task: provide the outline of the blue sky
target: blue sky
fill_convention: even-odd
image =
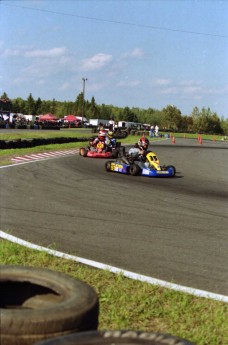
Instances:
[[[26,1],[0,0],[0,95],[5,91],[10,98],[21,97],[26,100],[30,92],[34,99],[40,98],[44,100],[74,101],[83,88],[82,78],[87,78],[85,85],[85,99],[91,100],[93,95],[97,104],[109,104],[122,107],[156,108],[160,110],[170,104],[179,108],[183,115],[190,115],[194,107],[208,107],[220,116],[228,119],[228,1],[210,0],[168,0],[136,0],[132,1],[124,0],[117,1],[77,0],[30,0]]]

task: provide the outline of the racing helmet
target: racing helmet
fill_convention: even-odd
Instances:
[[[108,132],[108,136],[111,140],[113,138],[114,134],[114,132],[110,130]]]
[[[140,139],[142,147],[143,147],[146,151],[149,145],[149,140],[145,137],[144,136]]]
[[[137,144],[139,145],[137,146],[141,146],[142,142],[141,143],[141,139],[139,139]]]
[[[139,141],[139,145],[142,146],[146,151],[149,145],[149,140],[144,136],[140,138]]]
[[[104,130],[100,130],[98,133],[98,138],[99,140],[104,142],[106,137],[106,132]]]

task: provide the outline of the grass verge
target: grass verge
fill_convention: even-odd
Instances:
[[[52,270],[61,272],[84,281],[94,288],[98,295],[100,304],[99,327],[100,330],[118,330],[123,329],[167,333],[190,341],[199,345],[224,345],[228,343],[227,304],[222,302],[205,299],[182,293],[126,278],[122,274],[117,275],[110,272],[88,267],[79,263],[69,260],[58,258],[44,252],[35,251],[4,240],[0,240],[0,264],[5,265],[9,264],[47,268]]]

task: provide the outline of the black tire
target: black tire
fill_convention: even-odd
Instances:
[[[30,345],[42,340],[80,331],[97,330],[98,324],[98,298],[94,290],[88,285],[81,281],[64,274],[45,269],[6,265],[0,265],[0,290],[1,340],[1,345]]]
[[[107,172],[110,172],[111,170],[111,164],[112,162],[111,161],[107,161],[105,164],[105,168]]]
[[[82,156],[84,155],[85,149],[86,148],[80,148],[79,151],[79,155]]]
[[[129,170],[130,175],[135,176],[140,174],[141,172],[141,170],[139,166],[135,164],[131,164],[133,165],[130,165]]]
[[[106,331],[84,332],[76,334],[73,334],[58,338],[45,341],[35,345],[103,345],[122,344],[129,345],[133,344],[142,345],[170,345],[194,345],[186,340],[168,334],[156,333],[152,333],[136,331],[131,331],[113,330],[111,331]]]
[[[167,170],[170,169],[172,169],[172,177],[175,176],[176,172],[176,168],[172,165],[168,165],[170,166],[167,166]]]
[[[120,153],[116,150],[113,150],[112,153],[112,158],[118,158],[119,154]]]
[[[87,157],[88,152],[89,150],[88,149],[84,149],[83,157]]]
[[[124,146],[120,146],[119,151],[119,155],[121,156],[125,156],[126,154],[126,150]]]

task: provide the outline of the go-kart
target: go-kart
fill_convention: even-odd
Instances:
[[[96,144],[96,146],[95,147],[91,145],[85,148],[85,147],[80,148],[79,151],[79,155],[83,156],[83,157],[102,158],[117,158],[119,154],[120,150],[121,143],[119,142],[116,143],[115,147],[114,147],[110,145],[106,145],[104,142],[100,141]]]
[[[129,174],[134,176],[137,175],[153,177],[173,177],[176,173],[176,168],[172,165],[160,165],[160,161],[155,153],[150,151],[143,154],[144,155],[136,154],[132,154],[129,150],[129,153],[119,158],[114,161],[107,161],[105,164],[105,168],[107,172],[116,172],[124,174]]]

